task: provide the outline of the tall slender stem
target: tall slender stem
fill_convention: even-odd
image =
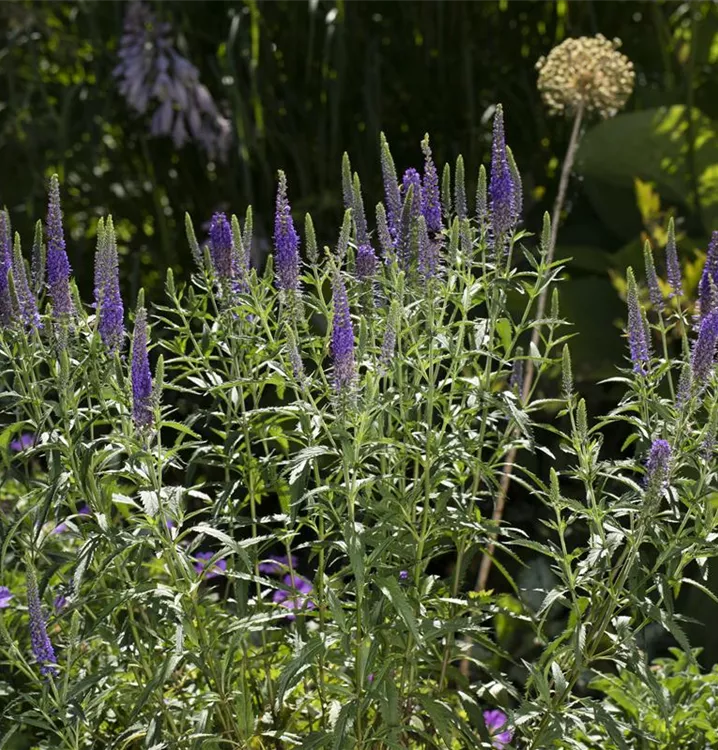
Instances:
[[[569,178],[575,158],[579,142],[584,110],[580,105],[576,112],[571,134],[561,172],[558,191],[552,214],[550,237],[544,263],[548,267],[553,261],[561,212],[565,201]],[[504,466],[499,491],[491,519],[498,524],[502,520],[518,448],[512,447],[507,456]],[[492,564],[496,535],[493,535],[488,547],[483,554],[474,590],[480,591],[486,588]],[[543,319],[545,312],[549,289],[548,284],[540,294],[538,300],[535,326],[532,334],[530,352],[535,351],[539,341]],[[524,404],[528,402],[533,387],[534,365],[533,358],[528,358],[522,389],[522,400]]]

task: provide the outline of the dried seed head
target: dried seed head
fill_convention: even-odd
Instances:
[[[623,108],[633,89],[635,80],[633,65],[627,57],[617,51],[621,40],[608,40],[600,34],[594,37],[581,37],[567,39],[538,61],[536,67],[539,72],[538,87],[545,102],[552,114],[571,114],[581,107],[587,112],[596,112],[603,118],[612,117]]]

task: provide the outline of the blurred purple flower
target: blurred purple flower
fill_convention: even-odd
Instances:
[[[194,566],[195,571],[199,576],[204,572],[209,561],[213,558],[215,553],[211,552],[200,552],[195,555],[196,562]],[[227,566],[227,562],[223,559],[219,559],[214,564],[204,575],[205,579],[211,579],[222,575],[226,572]]]
[[[403,581],[408,580],[409,576],[409,574],[407,570],[401,570],[399,573],[399,580]]]
[[[299,290],[300,259],[299,254],[299,236],[295,228],[287,195],[287,184],[285,172],[279,170],[279,176],[276,205],[274,235],[275,257],[275,265],[277,277],[277,286],[284,292],[295,292]]]
[[[0,586],[0,609],[6,608],[10,606],[10,602],[13,598],[13,594],[11,593],[9,588],[4,586]]]
[[[152,406],[152,377],[149,363],[148,348],[148,336],[147,315],[145,307],[140,307],[137,312],[135,320],[132,347],[131,379],[132,383],[132,415],[135,425],[141,429],[152,425],[154,418]]]
[[[295,573],[284,575],[283,582],[288,589],[275,590],[272,599],[274,603],[291,610],[312,609],[316,608],[315,604],[309,596],[313,589],[312,584],[305,578]],[[295,620],[295,615],[291,613],[287,615],[287,619],[291,620]]]
[[[68,600],[66,594],[60,593],[62,594],[57,595],[54,601],[54,607],[55,611],[59,613],[60,611],[66,607]]]
[[[485,710],[483,713],[484,722],[493,742],[493,747],[500,750],[504,748],[511,742],[513,735],[511,731],[503,728],[507,725],[508,720],[505,713],[497,708],[492,710]]]
[[[28,569],[26,578],[27,584],[27,595],[31,644],[32,651],[40,667],[40,673],[44,676],[57,673],[55,653],[47,633],[45,618],[42,609],[35,575],[33,570]]]
[[[31,433],[23,433],[17,438],[10,442],[9,446],[12,452],[19,452],[33,446],[35,442],[35,435]]]
[[[258,565],[259,572],[267,575],[279,575],[285,572],[290,566],[290,562],[287,555],[272,555]],[[297,565],[297,558],[292,554],[291,561],[291,568],[295,569]]]
[[[70,291],[70,281],[71,269],[65,247],[60,196],[59,180],[56,174],[51,177],[49,191],[49,198],[46,225],[47,245],[47,258],[46,262],[47,280],[54,318],[74,315],[75,310]]]
[[[180,148],[191,138],[204,149],[210,158],[226,159],[231,140],[231,122],[221,114],[208,89],[200,82],[198,69],[178,53],[172,40],[170,24],[158,21],[156,16],[145,3],[135,1],[128,4],[124,22],[124,32],[121,38],[118,51],[119,63],[112,73],[119,81],[119,90],[130,107],[140,114],[146,114],[151,102],[157,103],[150,125],[150,136],[171,136],[176,148]]]
[[[67,531],[68,527],[66,523],[62,522],[57,526],[53,529],[52,534],[58,534],[63,533]],[[83,504],[78,510],[78,515],[90,515],[91,511],[87,504]]]
[[[334,387],[336,392],[340,394],[345,392],[352,386],[356,373],[354,347],[354,333],[346,288],[340,272],[336,272],[333,283],[333,313],[331,347],[331,352],[334,368]]]
[[[371,684],[374,682],[375,678],[375,677],[374,673],[370,673],[367,677],[367,681]]]

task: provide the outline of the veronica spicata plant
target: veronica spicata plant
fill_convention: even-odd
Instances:
[[[188,216],[187,235],[198,269],[186,283],[167,273],[165,301],[150,307],[141,294],[130,321],[117,291],[117,248],[109,217],[99,225],[95,307],[81,305],[69,273],[57,179],[51,182],[46,283],[32,283],[43,326],[5,320],[0,338],[3,485],[0,557],[0,654],[4,699],[0,723],[38,747],[429,748],[584,747],[604,729],[612,739],[630,731],[630,719],[586,694],[586,684],[613,664],[629,675],[651,678],[640,636],[649,623],[659,623],[691,655],[672,604],[693,562],[713,554],[714,508],[706,499],[716,483],[711,461],[718,422],[713,366],[717,335],[712,312],[694,324],[674,295],[656,320],[642,309],[640,282],[631,276],[627,368],[617,375],[626,395],[611,414],[592,417],[575,390],[556,289],[546,317],[533,319],[539,298],[560,277],[561,263],[547,262],[551,224],[546,218],[538,243],[518,228],[521,186],[497,109],[491,170],[480,179],[476,215],[469,216],[463,160],[439,182],[428,138],[422,141],[423,170],[409,167],[400,181],[385,137],[380,144],[385,196],[376,208],[377,226],[368,227],[360,182],[346,157],[342,170],[345,216],[337,240],[320,249],[310,216],[300,239],[286,176],[279,173],[273,254],[263,270],[248,267],[253,219],[214,215],[208,248],[200,248]],[[500,560],[538,555],[550,560],[551,576],[536,597],[470,589],[480,555],[492,546]],[[548,533],[537,539],[491,518],[508,452],[517,451],[513,478],[543,511]],[[517,665],[502,634],[508,621],[530,630],[536,650]],[[602,455],[601,431],[618,423],[630,433],[620,458]],[[659,355],[674,328],[684,340],[682,360]],[[10,308],[18,302],[12,261],[3,298]],[[496,589],[519,590],[505,565],[499,565]],[[524,363],[531,361],[537,376],[527,393],[519,387]],[[36,236],[33,269],[44,267],[42,235]],[[545,476],[534,458],[543,451],[555,464]],[[544,442],[556,435],[563,462]],[[680,378],[680,399],[666,387]]]

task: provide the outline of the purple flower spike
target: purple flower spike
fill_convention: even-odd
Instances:
[[[315,602],[308,596],[313,590],[312,583],[300,575],[294,574],[288,574],[283,577],[283,582],[288,589],[275,590],[272,599],[274,603],[291,610],[307,610],[316,608]],[[287,620],[295,620],[296,616],[291,612],[287,616]]]
[[[647,462],[646,479],[646,486],[649,488],[653,487],[658,488],[662,487],[667,478],[671,456],[671,449],[669,443],[663,439],[655,439],[652,444],[649,457]]]
[[[631,359],[633,363],[633,369],[635,373],[645,374],[650,355],[650,351],[645,324],[638,298],[638,292],[633,272],[630,267],[627,274],[628,286],[627,300],[628,308],[628,335]]]
[[[429,145],[428,133],[422,142],[422,149],[425,159],[421,194],[422,198],[421,205],[422,213],[426,221],[428,231],[432,234],[440,233],[442,226],[442,212],[438,174],[432,156],[432,152]]]
[[[29,284],[26,266],[22,254],[19,234],[16,233],[12,263],[12,271],[17,301],[19,308],[18,313],[23,324],[27,330],[34,330],[42,328],[36,298]]]
[[[140,306],[136,314],[132,346],[132,356],[131,373],[133,402],[132,415],[134,423],[139,430],[150,427],[154,421],[152,397],[152,379],[148,354],[148,337],[147,314],[144,307]]]
[[[389,145],[383,133],[380,135],[381,151],[381,165],[385,195],[387,224],[394,245],[397,240],[401,210],[402,206],[395,165],[389,147]]]
[[[716,346],[718,342],[718,310],[715,310],[702,319],[699,334],[693,349],[691,364],[691,378],[694,384],[701,388],[707,383],[715,360]]]
[[[279,575],[285,572],[290,566],[289,558],[285,555],[272,555],[266,560],[258,564],[258,568],[259,572],[268,575]],[[297,562],[297,558],[292,554],[291,561],[291,568],[296,570]]]
[[[418,272],[422,280],[426,283],[431,279],[437,276],[439,268],[439,246],[437,241],[430,238],[424,216],[420,216],[419,224]]]
[[[232,256],[233,248],[231,227],[224,213],[219,212],[214,214],[210,226],[210,252],[215,271],[220,280],[225,281],[229,280],[233,277]]]
[[[299,253],[299,236],[296,230],[292,219],[290,206],[288,200],[286,175],[280,170],[276,204],[274,236],[275,254],[275,263],[277,278],[277,285],[280,290],[289,293],[299,291],[300,258]]]
[[[17,438],[10,442],[9,446],[12,452],[20,452],[33,446],[35,442],[35,435],[31,433],[23,433]]]
[[[371,280],[375,275],[378,261],[374,250],[370,244],[361,244],[357,250],[356,263],[356,273],[358,278],[363,281]]]
[[[10,289],[9,276],[12,264],[10,229],[8,217],[6,210],[0,208],[0,326],[4,327],[8,327],[12,324],[13,318],[13,306],[10,293]]]
[[[668,227],[668,237],[665,251],[666,255],[667,278],[672,290],[672,296],[681,297],[683,293],[682,286],[682,276],[677,251],[674,222],[671,217]]]
[[[334,276],[333,289],[333,321],[331,345],[331,351],[334,367],[334,386],[337,393],[342,394],[351,388],[356,374],[354,350],[354,333],[346,288],[340,273],[338,272]]]
[[[46,263],[48,288],[52,304],[52,309],[55,319],[74,315],[75,310],[70,291],[70,282],[71,269],[66,251],[62,221],[59,180],[56,174],[50,178],[49,199],[46,224],[47,244],[47,258]]]
[[[718,280],[718,231],[714,231],[708,247],[706,260],[702,275],[698,286],[700,319],[703,319],[715,309],[718,304],[717,294]]]
[[[493,742],[493,747],[500,750],[506,747],[512,741],[513,733],[509,730],[504,728],[507,724],[508,720],[506,714],[502,711],[497,709],[483,711],[484,722]]]
[[[195,555],[196,562],[194,566],[195,572],[200,576],[205,570],[209,561],[213,557],[215,553],[209,552],[200,552]],[[205,579],[212,579],[224,575],[227,569],[227,562],[223,559],[219,559],[214,564],[211,569],[207,570],[204,574]]]
[[[42,609],[34,571],[27,569],[27,596],[30,625],[31,647],[34,656],[40,666],[40,672],[43,676],[54,675],[58,673],[55,653],[47,633],[45,618]]]
[[[122,350],[124,336],[124,308],[119,285],[119,273],[116,237],[112,217],[109,215],[101,241],[96,262],[96,303],[99,309],[99,330],[101,338],[109,354]]]
[[[516,203],[514,191],[515,186],[507,156],[504,131],[503,112],[501,105],[498,105],[494,116],[491,171],[488,192],[492,227],[494,242],[499,243],[500,239],[509,233],[516,221],[515,210]]]
[[[11,593],[9,588],[4,586],[0,586],[0,609],[6,608],[10,606],[10,602],[13,598],[13,594]]]
[[[421,212],[422,204],[422,192],[421,177],[415,168],[408,168],[404,173],[402,180],[402,185],[400,193],[402,204],[406,198],[410,186],[413,186],[413,192],[411,208],[411,215],[412,219],[417,218]]]

